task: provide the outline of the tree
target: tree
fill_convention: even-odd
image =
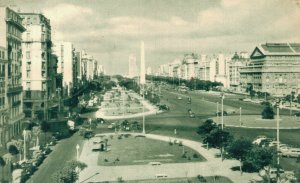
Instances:
[[[235,140],[228,145],[227,151],[231,157],[232,157],[239,160],[240,162],[240,170],[242,173],[242,161],[244,161],[247,155],[251,150],[252,148],[252,144],[250,140],[241,138],[243,139],[239,139]]]
[[[243,162],[243,170],[249,172],[256,172],[264,168],[264,167],[272,165],[274,163],[276,151],[274,149],[270,148],[265,148],[257,146],[254,146],[249,152],[245,158],[245,159]]]
[[[251,99],[256,95],[256,91],[252,90],[251,89],[249,93],[251,98]]]
[[[4,178],[4,167],[6,164],[6,163],[2,156],[0,156],[0,164],[2,171],[2,176],[1,174],[2,179],[1,182],[3,182]]]
[[[208,134],[213,130],[219,127],[217,125],[212,119],[207,119],[202,125],[198,127],[197,132],[200,135],[206,135]]]
[[[50,129],[50,124],[46,121],[42,121],[42,124],[41,122],[40,127],[44,134],[44,139],[46,144],[46,134]]]
[[[232,137],[229,132],[223,130],[218,128],[215,128],[217,129],[213,129],[208,135],[207,134],[203,141],[204,143],[211,144],[212,147],[215,147],[220,148],[221,152],[221,156],[223,161],[223,148],[227,146],[228,144],[232,139]]]
[[[53,182],[56,183],[74,183],[77,181],[79,177],[79,171],[82,171],[83,169],[87,167],[88,166],[84,163],[77,161],[74,160],[67,162],[65,166],[60,170],[54,173],[52,177]],[[80,170],[78,171],[76,170]]]
[[[274,114],[275,114],[272,107],[270,103],[266,103],[265,107],[262,112],[261,115],[262,115],[262,119],[274,119]]]
[[[19,152],[18,148],[14,145],[10,145],[8,149],[8,152],[12,155],[17,155]]]
[[[215,128],[217,129],[213,129],[205,138],[204,141],[211,144],[214,148],[215,147],[219,148],[227,146],[230,141],[232,140],[232,137],[229,132],[225,131],[221,129]]]

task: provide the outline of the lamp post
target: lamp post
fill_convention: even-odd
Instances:
[[[277,107],[276,127],[277,131],[276,129],[277,133],[277,154],[276,152],[277,158],[277,174],[276,176],[277,180],[278,183],[279,179],[279,167],[280,163],[279,154],[279,111],[280,105],[280,101],[281,100],[277,101],[276,107]]]
[[[79,149],[80,147],[78,143],[76,146],[76,160],[79,161]]]
[[[26,161],[26,131],[24,128],[23,132],[24,144],[24,153],[23,151],[24,157],[24,161]]]
[[[223,101],[225,97],[223,92],[220,97],[221,97],[221,115],[222,129],[223,131],[224,125],[224,115],[223,102]]]
[[[240,112],[239,121],[240,122],[240,126],[242,126],[242,122],[241,118],[242,112],[242,107],[240,107],[239,112]]]
[[[219,102],[217,102],[217,122],[219,122]]]
[[[145,134],[145,113],[144,115],[145,111],[144,106],[145,98],[145,94],[144,90],[145,88],[143,83],[142,88],[142,98],[143,96],[142,101],[142,115],[143,113],[142,118],[142,124],[143,128],[142,126],[143,130],[142,128],[142,133]]]

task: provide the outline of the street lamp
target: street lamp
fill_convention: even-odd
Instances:
[[[78,143],[76,146],[76,158],[78,162],[79,160],[79,149],[80,147]]]
[[[24,156],[24,161],[26,161],[26,131],[24,128],[23,132],[24,142],[24,154],[23,152]]]
[[[224,125],[224,115],[223,102],[223,101],[225,97],[223,92],[220,97],[221,97],[221,115],[222,129],[223,131]]]
[[[280,104],[280,100],[278,100],[276,104],[277,111],[276,124],[277,128],[276,126],[277,132],[277,154],[276,152],[277,156],[277,173],[276,178],[277,176],[277,183],[279,179],[279,167],[280,163],[279,156],[279,112]]]

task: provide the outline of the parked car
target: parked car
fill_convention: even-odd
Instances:
[[[261,177],[268,176],[268,174],[271,180],[272,181],[276,180],[278,170],[276,169],[278,168],[270,168],[270,169],[267,167],[265,167],[265,168],[259,171],[259,174]],[[279,169],[279,175],[281,175],[285,173],[283,169]]]
[[[262,139],[259,145],[259,146],[264,147],[268,147],[270,143],[274,141],[274,139],[268,138],[264,139]]]
[[[242,100],[246,102],[251,102],[251,99],[247,98],[246,98]]]
[[[259,145],[263,139],[267,139],[267,137],[265,136],[260,136],[256,137],[254,141],[251,143]]]
[[[177,98],[178,100],[182,100],[182,97],[178,96]]]
[[[215,112],[216,116],[222,116],[221,110],[220,112],[216,112],[216,114]],[[228,115],[227,111],[223,111],[223,116],[227,116]]]
[[[95,136],[95,133],[92,131],[88,130],[87,129],[84,133],[83,137],[87,139],[89,139]]]
[[[300,148],[291,148],[286,151],[283,151],[281,152],[282,156],[287,157],[297,157],[295,158],[300,157]]]
[[[190,118],[195,118],[195,113],[191,112],[193,113],[190,113]]]

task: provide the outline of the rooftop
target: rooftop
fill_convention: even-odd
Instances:
[[[265,44],[261,44],[260,47],[264,49],[260,51],[262,51],[268,53],[278,53],[283,54],[288,53],[286,54],[296,53],[300,53],[300,43],[267,43]]]

